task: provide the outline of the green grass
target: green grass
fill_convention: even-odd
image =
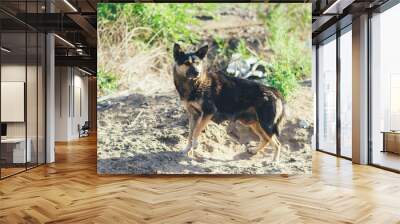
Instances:
[[[161,41],[164,44],[170,44],[174,42],[179,42],[187,44],[193,44],[198,43],[200,37],[197,33],[193,32],[189,29],[189,26],[195,26],[198,24],[198,20],[193,16],[201,10],[206,15],[211,15],[216,8],[216,4],[192,4],[188,3],[182,4],[155,4],[151,3],[141,4],[123,3],[125,4],[100,3],[98,6],[98,16],[100,24],[104,24],[111,23],[121,18],[125,18],[127,24],[130,29],[141,27],[145,27],[150,29],[150,32],[145,35],[134,37],[138,41],[142,41],[150,45]]]
[[[240,54],[244,59],[247,59],[255,55],[251,55],[253,54],[248,50],[246,42],[244,39],[240,39],[239,43],[236,49],[236,52]]]

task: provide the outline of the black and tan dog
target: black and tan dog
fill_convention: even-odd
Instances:
[[[208,46],[202,47],[195,52],[185,53],[178,44],[175,44],[173,50],[175,63],[173,67],[174,84],[189,114],[189,126],[190,128],[187,147],[183,150],[190,156],[193,156],[193,151],[197,146],[197,140],[199,135],[209,122],[212,120],[218,123],[224,120],[240,121],[243,124],[250,127],[253,132],[259,137],[260,142],[255,151],[249,150],[252,153],[256,153],[271,143],[277,148],[274,157],[274,161],[279,161],[280,149],[280,143],[278,138],[284,115],[284,104],[281,94],[274,88],[265,86],[257,82],[228,76],[221,73],[207,73],[205,58],[208,50]]]

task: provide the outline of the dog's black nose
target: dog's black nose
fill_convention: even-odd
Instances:
[[[195,68],[194,67],[190,67],[187,72],[187,76],[192,77],[197,77],[199,75],[199,71]]]

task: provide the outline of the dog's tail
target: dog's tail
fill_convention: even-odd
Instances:
[[[281,108],[277,110],[279,110],[277,119],[275,123],[274,130],[275,133],[278,137],[280,134],[282,129],[283,123],[285,116],[286,111],[285,110],[285,104],[280,98],[277,103],[280,105],[277,107]]]
[[[282,128],[285,115],[285,103],[280,93],[273,89],[265,91],[265,95],[263,103],[257,108],[257,113],[261,126],[267,134],[271,136],[275,134],[275,135],[279,136]]]

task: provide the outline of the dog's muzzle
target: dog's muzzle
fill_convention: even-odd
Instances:
[[[194,67],[190,67],[187,71],[187,77],[192,78],[194,78],[198,76],[199,75],[199,71]]]

